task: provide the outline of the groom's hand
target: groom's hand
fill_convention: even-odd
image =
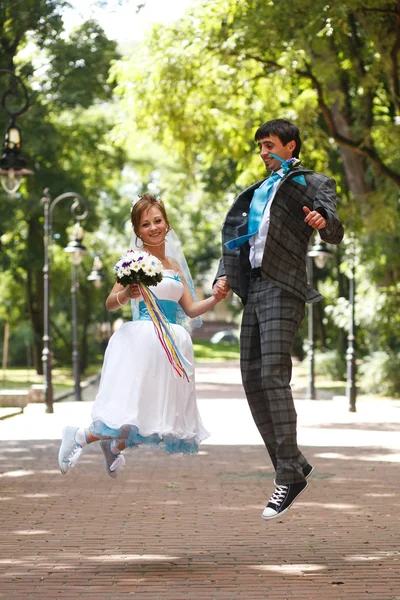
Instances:
[[[226,276],[221,276],[223,277],[218,278],[213,288],[213,294],[215,298],[219,301],[225,298],[229,292],[230,288],[228,284]]]
[[[309,207],[303,206],[303,210],[307,216],[304,220],[306,223],[315,229],[319,230],[326,227],[326,220],[319,212],[315,211],[310,211]]]

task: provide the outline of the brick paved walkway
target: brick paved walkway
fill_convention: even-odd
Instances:
[[[171,457],[144,449],[128,454],[126,470],[114,481],[105,474],[101,452],[95,445],[85,449],[78,467],[63,478],[57,467],[58,437],[62,423],[88,419],[91,403],[60,403],[53,415],[44,415],[42,406],[29,406],[25,414],[0,422],[0,532],[0,599],[56,599],[117,600],[130,598],[160,600],[319,600],[400,600],[399,490],[400,478],[400,403],[359,404],[359,413],[351,416],[340,403],[299,401],[300,440],[305,454],[317,469],[308,489],[284,518],[265,523],[259,516],[273,487],[273,475],[238,384],[236,371],[198,369],[200,407],[206,424],[213,434],[197,457]]]

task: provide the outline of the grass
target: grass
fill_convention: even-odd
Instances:
[[[314,382],[316,390],[326,391],[330,391],[335,395],[344,395],[346,390],[346,382],[339,380],[333,380],[326,376],[320,375],[318,373],[318,369],[316,366],[315,371],[315,378]],[[293,373],[292,382],[295,380],[297,388],[302,388],[307,389],[308,385],[309,371],[308,359],[305,359],[301,362],[293,360]]]
[[[214,344],[208,341],[198,340],[194,340],[194,346],[195,362],[206,362],[234,360],[239,360],[239,344],[224,343]],[[38,375],[34,369],[22,368],[9,368],[4,371],[0,371],[0,389],[27,389],[33,384],[43,384],[43,375]],[[73,373],[72,369],[68,367],[52,369],[52,380],[55,394],[74,387]],[[89,365],[82,377],[82,381],[100,371],[102,364],[97,362],[97,364]]]
[[[43,384],[43,375],[38,375],[34,369],[20,368],[9,368],[0,372],[0,389],[24,389],[28,388],[33,384]],[[71,368],[66,367],[64,368],[54,368],[52,371],[52,380],[55,393],[66,391],[74,386],[73,372]],[[101,365],[90,365],[86,371],[84,376],[82,376],[82,380],[99,372]]]
[[[239,360],[239,344],[227,343],[222,343],[214,344],[209,341],[199,340],[193,340],[195,362],[207,362],[233,360]]]
[[[240,359],[239,344],[225,343],[213,344],[209,341],[199,340],[193,341],[195,359],[196,363],[207,362],[220,362]],[[24,368],[10,368],[0,372],[0,389],[27,389],[33,384],[43,384],[43,376],[37,374],[35,370]],[[52,377],[55,394],[74,387],[73,373],[71,368],[53,368]],[[326,377],[319,376],[316,368],[315,382],[316,388],[320,390],[330,390],[337,395],[345,395],[346,382],[341,381],[333,381]],[[300,363],[294,360],[293,375],[297,387],[306,389],[308,382],[308,368],[307,359]],[[100,372],[101,362],[89,366],[82,377],[82,381],[91,376]]]

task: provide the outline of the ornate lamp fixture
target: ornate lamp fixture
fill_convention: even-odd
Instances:
[[[92,270],[88,277],[87,276],[88,281],[93,281],[95,288],[99,288],[103,285],[104,275],[102,269],[102,262],[99,256],[95,255],[93,263]]]
[[[307,254],[309,257],[313,258],[317,267],[321,269],[325,266],[327,260],[335,255],[331,252],[330,252],[326,246],[326,243],[320,240],[317,240]]]
[[[10,120],[2,146],[2,156],[0,160],[0,181],[3,188],[8,194],[12,195],[16,193],[19,188],[22,181],[22,177],[33,174],[33,171],[27,168],[27,162],[21,155],[21,133],[16,124],[16,117],[22,115],[29,107],[29,102],[27,90],[21,79],[10,70],[0,69],[0,75],[7,74],[11,76],[9,87],[3,94],[1,100],[2,107],[9,116]],[[21,108],[11,109],[8,105],[12,100],[21,102],[20,95],[21,89],[23,96],[22,100],[23,104]]]

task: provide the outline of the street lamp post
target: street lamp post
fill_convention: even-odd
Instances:
[[[93,263],[92,270],[86,280],[93,282],[95,287],[99,289],[102,285],[104,280],[104,275],[102,269],[102,262],[99,256],[95,255]]]
[[[349,326],[348,345],[346,354],[347,370],[346,395],[347,396],[349,411],[352,412],[356,412],[356,399],[357,395],[356,374],[356,358],[355,341],[356,337],[355,322],[355,295],[356,291],[355,272],[355,241],[353,235],[351,243],[349,290],[349,295],[350,313]]]
[[[311,399],[316,399],[315,380],[315,358],[314,335],[314,318],[313,303],[308,303],[308,349],[307,354],[308,358],[309,370],[308,382],[307,397]],[[313,265],[314,261],[317,268],[324,268],[326,261],[334,255],[326,248],[325,242],[321,241],[317,241],[309,250],[307,254],[307,264],[308,282],[311,287],[314,287],[313,274]]]
[[[77,193],[69,192],[60,195],[52,200],[48,189],[46,188],[41,202],[44,206],[44,265],[43,269],[44,291],[44,310],[43,343],[42,359],[44,378],[44,390],[46,406],[46,412],[53,413],[52,361],[50,325],[50,267],[51,263],[50,256],[50,246],[52,239],[52,216],[56,205],[63,200],[73,200],[71,207],[71,212],[76,221],[81,221],[87,216],[86,203],[85,199]],[[85,210],[79,215],[76,211],[79,206]]]
[[[308,363],[308,380],[307,397],[313,400],[316,398],[315,383],[315,369],[314,346],[314,328],[313,303],[309,303],[307,308],[308,312],[308,347],[307,351]],[[307,255],[307,264],[308,284],[313,288],[313,259],[310,255],[310,250]]]
[[[69,244],[64,250],[70,254],[72,266],[71,277],[72,316],[73,349],[72,354],[74,381],[74,393],[76,401],[81,401],[80,368],[79,343],[78,340],[78,318],[77,297],[78,285],[77,269],[82,259],[82,255],[88,252],[82,243],[83,235],[83,230],[77,222],[74,228],[73,236]]]
[[[21,155],[21,133],[16,124],[16,118],[24,113],[29,107],[29,97],[25,86],[21,79],[12,71],[5,69],[0,69],[0,75],[10,75],[10,83],[1,98],[1,106],[10,118],[10,120],[3,143],[2,150],[3,154],[0,160],[0,181],[3,188],[9,195],[14,195],[17,191],[21,183],[23,176],[32,175],[33,171],[27,169],[27,162]],[[18,106],[14,108],[10,108],[14,104]]]

